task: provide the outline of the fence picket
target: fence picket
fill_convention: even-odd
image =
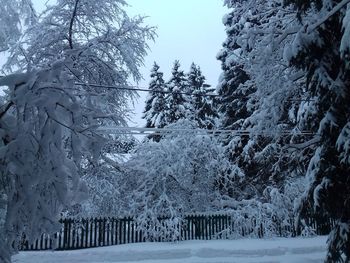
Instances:
[[[130,218],[131,226],[131,243],[135,243],[135,237],[134,239],[135,234],[134,225],[133,220],[132,222]]]
[[[71,233],[72,239],[72,243],[71,244],[72,248],[75,248],[75,243],[76,239],[75,241],[75,236],[76,232],[75,234],[75,228],[73,224],[71,224],[71,228],[72,228],[71,232],[73,233]]]
[[[94,230],[93,234],[94,232],[93,239],[93,247],[96,247],[97,245],[97,218],[92,221]]]
[[[119,240],[118,244],[121,244],[122,242],[122,224],[121,220],[118,220],[118,227],[119,233],[118,238],[119,236],[118,242]]]
[[[131,222],[128,217],[127,222],[127,243],[130,243],[130,222]]]
[[[109,218],[107,218],[106,227],[106,245],[109,246],[111,245],[111,240],[110,242],[111,234],[111,223]]]
[[[119,222],[115,219],[113,220],[114,222],[115,227],[114,232],[115,236],[114,239],[114,243],[115,245],[118,244],[118,239],[117,241],[118,235],[118,231],[117,233],[118,230],[117,225],[118,227],[117,223]]]

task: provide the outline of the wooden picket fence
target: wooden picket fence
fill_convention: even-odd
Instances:
[[[68,218],[60,220],[62,227],[61,231],[53,235],[43,234],[40,239],[36,240],[33,244],[29,244],[24,238],[19,250],[47,250],[51,249],[62,250],[69,250],[98,247],[123,244],[151,241],[163,242],[168,240],[165,236],[159,236],[154,239],[146,238],[145,234],[138,226],[135,220],[129,216],[125,218],[104,218],[74,219]],[[261,238],[266,236],[264,223],[257,224],[255,219],[249,219],[250,223],[245,223],[234,221],[230,215],[192,215],[186,217],[175,226],[178,230],[178,235],[175,240],[200,240],[223,239],[228,238],[234,233],[238,236],[253,236]],[[294,219],[290,219],[287,225],[275,221],[275,234],[278,236],[296,236],[300,234],[299,230],[295,229],[294,224]],[[307,224],[313,228],[318,235],[328,234],[335,223],[330,220],[319,223],[309,218]]]

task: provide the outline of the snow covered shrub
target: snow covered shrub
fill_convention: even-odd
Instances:
[[[217,234],[217,238],[224,238],[233,239],[245,237],[251,237],[255,238],[281,236],[291,236],[291,232],[284,231],[281,234],[281,223],[271,212],[269,204],[264,204],[258,201],[254,200],[246,201],[242,201],[237,205],[235,209],[225,211],[231,219],[231,221],[228,228]]]
[[[181,224],[183,220],[182,215],[180,211],[175,211],[171,206],[169,209],[158,207],[161,206],[173,205],[168,203],[165,196],[161,196],[159,201],[156,207],[152,208],[146,208],[145,206],[145,211],[134,217],[135,223],[136,221],[137,230],[142,231],[143,236],[146,241],[175,241],[180,240],[181,230]],[[163,211],[163,213],[160,212]]]
[[[89,193],[88,199],[82,202],[80,210],[76,215],[84,217],[116,216],[120,216],[121,209],[124,199],[124,195],[121,194],[121,181],[123,177],[123,173],[116,170],[112,168],[100,163],[95,166],[96,167],[91,168],[89,173],[82,176],[82,180],[86,183]]]
[[[306,237],[311,237],[316,235],[316,231],[313,227],[308,225],[304,219],[301,219],[299,225],[301,228],[301,236]]]
[[[217,209],[229,214],[232,220],[230,227],[217,235],[229,238],[237,238],[245,236],[256,237],[291,236],[296,234],[294,217],[295,205],[298,201],[298,197],[300,197],[304,190],[305,179],[301,178],[297,178],[288,180],[284,187],[283,191],[273,187],[267,187],[264,192],[264,199],[257,199],[242,200],[238,201],[227,196],[222,196],[221,199],[215,202]]]

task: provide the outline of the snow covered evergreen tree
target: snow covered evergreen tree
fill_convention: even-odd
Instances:
[[[301,88],[303,76],[299,71],[287,69],[284,59],[284,47],[291,38],[288,34],[296,24],[290,8],[282,11],[282,1],[277,0],[268,2],[251,0],[242,2],[234,1],[226,1],[227,6],[233,9],[224,19],[227,29],[228,38],[224,44],[224,48],[217,56],[222,62],[223,73],[218,86],[218,93],[224,95],[221,102],[222,118],[222,126],[241,132],[223,140],[227,146],[227,150],[231,160],[237,163],[241,169],[245,171],[246,178],[237,189],[246,189],[237,193],[242,198],[262,197],[266,188],[275,187],[282,188],[284,181],[292,177],[301,177],[307,158],[300,163],[299,155],[303,149],[296,147],[296,151],[290,151],[287,145],[305,142],[296,123],[300,100],[305,96]],[[298,82],[293,82],[297,73],[301,76]]]
[[[243,51],[237,40],[240,33],[244,25],[244,19],[241,19],[242,16],[241,9],[234,9],[224,17],[223,22],[226,27],[227,38],[223,45],[223,49],[218,53],[217,57],[222,63],[222,69],[223,71],[219,79],[219,83],[217,87],[217,92],[220,96],[218,103],[220,115],[220,127],[224,129],[240,130],[244,130],[243,124],[246,118],[250,116],[253,110],[252,106],[255,105],[249,99],[256,89],[252,84],[248,82],[249,78],[243,67],[244,58],[241,57]],[[238,157],[243,150],[244,145],[247,143],[247,137],[237,136],[233,134],[227,138],[223,138],[223,143],[227,145],[227,153],[232,161],[237,161]],[[232,7],[233,6],[227,2],[228,7]]]
[[[238,37],[244,25],[244,21],[242,17],[241,9],[234,9],[229,14],[224,17],[223,22],[226,27],[227,38],[223,45],[223,49],[218,53],[217,57],[222,63],[222,73],[219,79],[219,83],[217,87],[217,92],[220,96],[218,103],[220,116],[220,126],[222,129],[245,130],[244,123],[245,119],[249,117],[253,110],[251,101],[249,96],[254,93],[255,89],[253,85],[249,82],[249,76],[244,70],[244,58],[240,57],[243,52],[241,47],[237,42]],[[240,157],[249,138],[245,136],[233,134],[222,138],[222,142],[226,147],[226,152],[231,161],[243,168],[243,172],[247,170],[246,164],[247,159]],[[237,184],[234,190],[239,192],[230,194],[238,198],[244,198],[249,196],[242,197],[240,188]],[[231,7],[231,3],[226,3]]]
[[[347,88],[349,84],[349,41],[349,12],[346,7],[348,1],[292,1],[277,1],[226,1],[227,5],[234,8],[234,12],[239,12],[234,16],[240,22],[239,33],[235,38],[241,49],[239,56],[244,70],[250,76],[248,82],[254,82],[256,100],[251,114],[245,119],[243,126],[250,129],[250,133],[262,133],[269,129],[276,134],[265,137],[259,151],[254,147],[259,141],[250,139],[244,148],[248,159],[244,159],[245,163],[250,160],[258,161],[257,165],[265,163],[271,168],[272,175],[295,176],[306,173],[309,182],[301,211],[304,218],[315,213],[322,217],[329,217],[337,220],[337,224],[330,236],[327,262],[341,262],[349,260],[349,206],[348,197],[349,185],[346,177],[349,172],[348,154],[349,134],[348,129],[349,121],[346,103],[349,99]],[[280,136],[278,130],[292,131]],[[291,62],[291,67],[283,61]],[[239,138],[238,145],[242,145]],[[269,171],[261,170],[265,174]]]
[[[151,80],[149,86],[150,92],[147,99],[145,103],[145,108],[143,117],[146,121],[146,128],[163,128],[166,124],[164,115],[166,110],[165,95],[163,92],[167,89],[163,77],[163,73],[159,71],[159,67],[155,62],[151,71],[151,76],[150,74]]]
[[[15,250],[23,234],[32,241],[42,233],[56,230],[59,212],[73,202],[79,201],[86,191],[86,186],[79,178],[79,171],[83,156],[94,162],[98,159],[102,138],[96,134],[96,127],[107,122],[124,124],[127,113],[127,99],[133,97],[133,93],[97,87],[100,85],[127,85],[129,77],[140,79],[139,67],[147,50],[146,40],[153,37],[154,33],[152,28],[143,25],[143,17],[129,18],[123,9],[124,1],[114,0],[95,1],[85,0],[59,0],[56,4],[49,7],[32,26],[27,29],[20,39],[20,43],[1,42],[0,46],[8,49],[10,56],[4,68],[9,75],[0,79],[0,86],[7,86],[8,90],[0,112],[1,203],[5,203],[6,215],[1,229],[0,254],[2,262],[9,262],[9,256],[13,243]],[[6,1],[2,7],[8,10],[13,10],[11,1]],[[12,19],[5,27],[13,27]],[[13,71],[21,72],[13,75]]]
[[[188,96],[180,93],[187,92],[186,84],[187,84],[186,78],[184,72],[180,68],[180,61],[176,60],[173,67],[172,72],[171,78],[167,83],[168,91],[170,92],[166,97],[166,103],[167,107],[165,113],[165,119],[167,125],[174,123],[180,119],[185,118],[187,114],[187,106]]]
[[[305,112],[317,112],[317,117],[309,120],[313,125],[318,127],[319,140],[318,147],[309,164],[307,175],[309,183],[302,207],[302,216],[308,216],[310,209],[319,215],[336,220],[336,225],[330,235],[328,243],[329,248],[326,260],[328,262],[348,262],[350,258],[350,184],[349,176],[350,172],[350,152],[349,148],[350,142],[350,112],[349,108],[350,94],[349,86],[350,80],[349,56],[350,52],[349,38],[350,28],[350,16],[349,1],[309,1],[305,2],[290,0],[285,4],[292,4],[296,11],[301,25],[289,49],[288,56],[292,65],[305,71],[307,75],[307,83],[306,88],[314,102],[315,107],[305,107]]]
[[[187,116],[197,122],[200,128],[211,129],[215,127],[215,120],[218,116],[216,111],[214,108],[215,101],[214,96],[210,97],[205,95],[213,94],[214,89],[210,89],[209,85],[205,83],[205,78],[202,74],[200,67],[193,63],[192,62],[189,73],[187,75],[187,85],[188,89],[193,95],[189,98],[188,105],[189,116]]]
[[[241,123],[234,124],[239,120],[245,119],[248,115],[248,107],[246,103],[248,98],[247,96],[255,90],[241,88],[244,83],[250,78],[243,69],[243,65],[239,63],[240,50],[241,48],[236,42],[235,36],[239,33],[238,29],[233,26],[237,23],[236,18],[239,22],[239,16],[234,11],[225,17],[223,22],[226,27],[227,40],[223,44],[223,49],[218,54],[216,58],[222,62],[222,69],[223,71],[220,77],[218,86],[217,87],[217,91],[221,98],[219,102],[219,110],[222,115],[222,127],[229,129],[237,129],[241,127]]]

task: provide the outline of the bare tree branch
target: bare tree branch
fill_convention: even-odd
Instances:
[[[80,0],[76,0],[72,15],[70,22],[69,29],[68,41],[69,43],[70,48],[73,49],[73,30],[74,22],[77,12],[77,8]]]

